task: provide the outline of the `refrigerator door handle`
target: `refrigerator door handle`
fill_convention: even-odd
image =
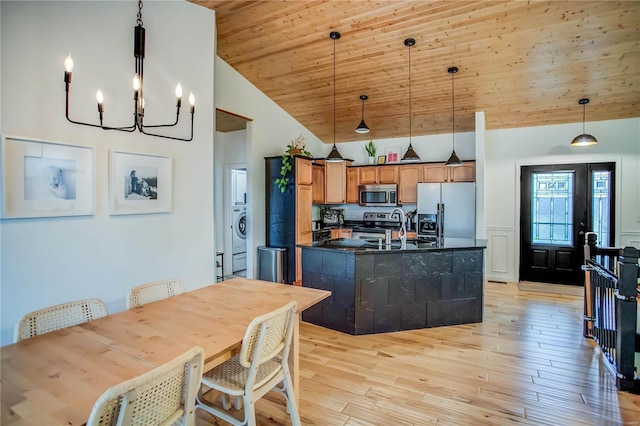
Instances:
[[[443,237],[444,235],[444,204],[442,203],[438,203],[437,206],[437,238],[439,239]]]

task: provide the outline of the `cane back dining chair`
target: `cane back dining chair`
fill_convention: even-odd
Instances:
[[[127,299],[127,308],[130,309],[149,303],[178,295],[185,292],[182,282],[176,279],[170,279],[151,282],[134,287],[129,291]]]
[[[199,390],[196,407],[237,426],[247,425],[252,426],[256,425],[255,402],[270,390],[276,390],[286,397],[288,411],[293,425],[300,425],[300,418],[288,363],[294,325],[297,318],[297,303],[293,301],[281,307],[253,319],[249,325],[242,340],[240,353],[204,374],[201,381],[204,386]],[[222,406],[225,411],[230,409],[227,397],[242,398],[244,417],[242,421],[206,402],[204,393],[206,387],[221,392]]]
[[[92,298],[64,303],[52,306],[28,313],[23,316],[16,326],[15,331],[15,342],[63,328],[68,327],[103,317],[108,315],[108,311],[104,303],[99,299]]]
[[[96,401],[86,426],[139,425],[195,425],[195,397],[198,391],[203,368],[204,356],[204,350],[200,347],[194,347],[178,357],[148,372],[107,389]]]

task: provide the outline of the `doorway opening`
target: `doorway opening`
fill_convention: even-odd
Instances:
[[[596,232],[599,246],[612,246],[614,233],[615,179],[615,163],[582,163],[576,164],[521,166],[520,253],[520,281],[575,285],[584,285],[584,274],[581,268],[584,261],[583,247],[585,232]]]
[[[216,175],[219,183],[215,185],[217,193],[215,197],[216,203],[215,211],[216,253],[224,252],[223,271],[223,280],[232,276],[247,276],[247,265],[252,263],[250,258],[251,250],[246,249],[251,240],[250,233],[250,211],[247,194],[247,177],[250,172],[247,168],[246,160],[247,144],[247,125],[253,120],[216,108]]]

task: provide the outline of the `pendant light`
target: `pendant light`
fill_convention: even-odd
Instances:
[[[412,121],[411,104],[411,47],[415,45],[415,39],[411,38],[404,39],[404,45],[409,48],[409,142],[410,140],[409,146],[407,150],[402,158],[402,161],[420,161],[420,157],[417,154],[412,147],[411,138],[412,132],[412,128],[411,121]]]
[[[362,100],[362,116],[360,124],[359,124],[355,130],[356,133],[369,133],[370,130],[366,124],[364,120],[364,103],[368,98],[368,96],[364,95],[360,95],[360,99]]]
[[[589,98],[584,98],[579,100],[579,104],[583,106],[583,130],[582,134],[575,137],[571,142],[571,146],[587,146],[594,145],[598,143],[597,139],[593,136],[585,133],[585,107],[589,102]]]
[[[455,107],[454,84],[454,74],[458,72],[458,67],[450,67],[447,71],[451,74],[452,82],[452,140],[453,144],[452,149],[452,153],[448,160],[446,161],[445,166],[451,167],[455,167],[460,166],[463,164],[459,157],[455,154]]]
[[[335,48],[336,40],[340,38],[340,33],[336,31],[332,31],[330,34],[330,37],[333,41],[334,46],[333,61],[333,65],[334,70],[333,77],[333,146],[330,152],[325,159],[328,162],[339,162],[344,161],[344,159],[337,149],[335,140],[336,138],[336,59]]]

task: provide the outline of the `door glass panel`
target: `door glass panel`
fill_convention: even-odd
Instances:
[[[532,244],[573,245],[573,188],[574,172],[533,172],[532,177],[531,207],[532,211]]]
[[[605,171],[594,171],[592,174],[592,213],[593,231],[597,236],[597,246],[609,246],[610,242],[610,216],[611,196],[610,192],[611,182],[611,172],[607,170]]]

